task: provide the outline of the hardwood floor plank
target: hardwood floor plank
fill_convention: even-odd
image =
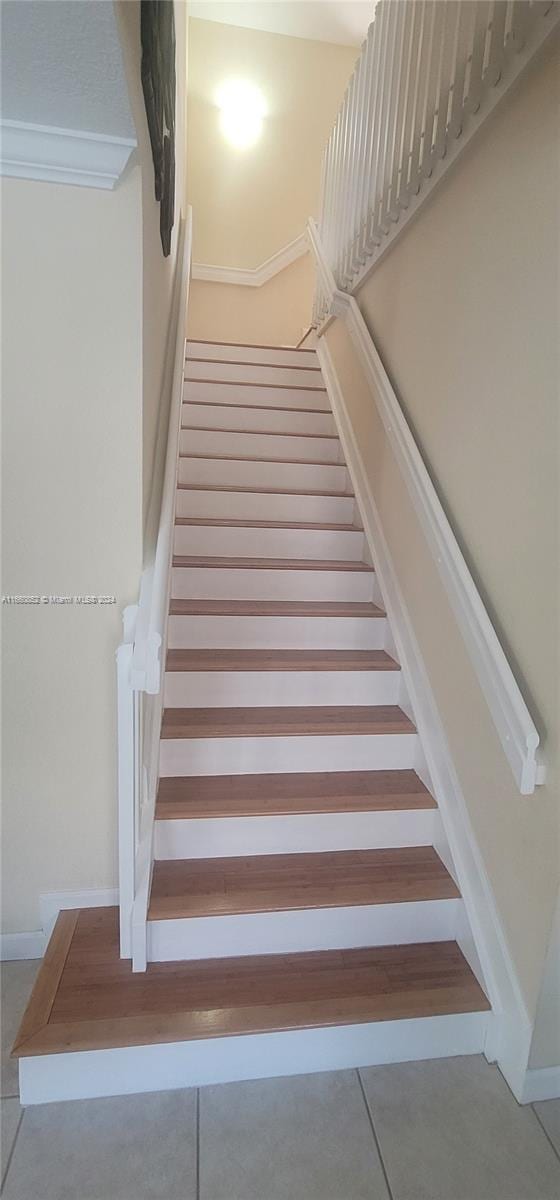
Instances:
[[[289,559],[207,556],[187,556],[173,555],[173,566],[180,567],[190,567],[210,569],[246,569],[340,571],[360,572],[373,573],[373,567],[364,562],[351,560]]]
[[[413,770],[393,770],[389,771],[367,771],[278,774],[177,777],[161,778],[159,784],[155,819],[207,818],[212,817],[309,813],[430,809],[436,807],[436,802]]]
[[[316,616],[341,617],[385,617],[385,611],[370,602],[338,602],[245,600],[171,599],[170,604],[170,614],[188,616],[198,615],[237,616],[284,616],[303,617]]]
[[[488,1002],[455,942],[449,942],[188,962],[149,964],[146,973],[132,974],[130,963],[119,958],[117,908],[80,910],[48,1022],[32,1038],[18,1045],[17,1056],[86,1050],[311,1027],[487,1010]]]
[[[79,910],[66,910],[59,914],[44,957],[41,968],[37,977],[22,1019],[14,1046],[14,1050],[18,1050],[38,1033],[48,1022],[56,996],[79,916]]]
[[[338,706],[294,707],[289,706],[244,708],[168,708],[164,710],[161,734],[162,739],[234,737],[366,735],[415,733],[415,726],[397,705],[352,706]]]
[[[392,849],[250,856],[235,858],[155,861],[148,917],[151,921],[179,918],[312,908],[323,908],[457,898],[461,894],[432,846]]]
[[[202,650],[176,649],[167,652],[166,670],[172,672],[200,671],[217,672],[230,671],[239,672],[278,672],[365,671],[397,671],[401,668],[385,651],[379,650],[330,650],[296,650],[206,649]]]

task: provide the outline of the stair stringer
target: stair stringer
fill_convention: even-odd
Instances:
[[[413,718],[419,734],[418,760],[415,769],[436,799],[441,823],[436,849],[459,885],[464,903],[456,932],[457,942],[490,1000],[493,1012],[487,1026],[484,1052],[488,1060],[497,1063],[517,1099],[521,1102],[530,1046],[532,1026],[496,904],[493,891],[472,826],[466,803],[409,610],[400,587],[391,554],[333,361],[325,339],[320,336],[317,352],[335,421],[363,524],[366,544],[373,563],[388,621],[391,643],[386,649],[395,653],[401,666],[404,692],[402,706]]]

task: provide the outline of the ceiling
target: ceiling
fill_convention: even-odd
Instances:
[[[196,18],[295,37],[353,46],[359,46],[366,36],[368,26],[372,21],[376,0],[260,0],[256,2],[239,2],[235,0],[189,0],[188,15]]]
[[[3,118],[26,123],[120,137],[134,137],[135,133],[130,107],[113,4],[94,0],[3,0],[1,7],[2,23],[1,62]]]

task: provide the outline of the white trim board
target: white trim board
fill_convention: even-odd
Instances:
[[[193,263],[192,270],[192,276],[193,280],[257,287],[261,286],[266,283],[281,271],[308,252],[309,248],[306,233],[303,233],[283,247],[256,268],[248,268],[216,266],[207,264]]]
[[[12,961],[36,959],[42,958],[46,947],[46,937],[42,930],[9,934],[5,933],[0,935],[0,961]]]
[[[411,619],[400,588],[366,471],[347,412],[343,395],[327,345],[321,338],[318,353],[324,377],[371,553],[407,691],[410,699],[421,744],[456,871],[467,915],[480,959],[493,1014],[488,1024],[488,1036],[485,1051],[489,1059],[496,1060],[516,1097],[521,1101],[531,1039],[532,1024],[525,1005],[488,876],[474,836],[467,807]]]
[[[540,737],[453,532],[430,476],[355,298],[336,289],[314,222],[310,221],[308,226],[310,239],[317,261],[319,275],[329,298],[329,315],[319,332],[323,333],[331,321],[338,316],[345,321],[374,397],[378,412],[432,554],[473,667],[519,790],[522,795],[532,794],[537,786],[545,782],[545,767],[537,753]]]
[[[43,956],[57,917],[61,911],[74,909],[111,906],[118,906],[119,900],[118,889],[87,889],[79,891],[50,892],[39,895],[39,914],[42,928],[35,931],[0,935],[0,961],[10,961],[39,958]]]
[[[0,174],[5,176],[103,189],[113,189],[121,175],[136,144],[133,139],[33,124],[5,119],[0,122]]]
[[[470,1013],[295,1030],[131,1047],[24,1057],[19,1060],[21,1104],[28,1105],[57,1101],[164,1090],[251,1079],[280,1077],[295,1074],[345,1069],[363,1066],[481,1053],[489,1013]]]
[[[526,1072],[523,1085],[521,1101],[527,1103],[560,1098],[560,1065],[546,1068],[529,1068]]]

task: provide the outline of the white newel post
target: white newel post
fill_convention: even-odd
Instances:
[[[120,956],[129,959],[132,955],[132,914],[135,892],[135,866],[138,818],[136,761],[138,750],[138,693],[133,690],[131,673],[138,605],[126,607],[123,616],[123,641],[117,651],[117,726],[118,748],[118,853],[120,929]]]

